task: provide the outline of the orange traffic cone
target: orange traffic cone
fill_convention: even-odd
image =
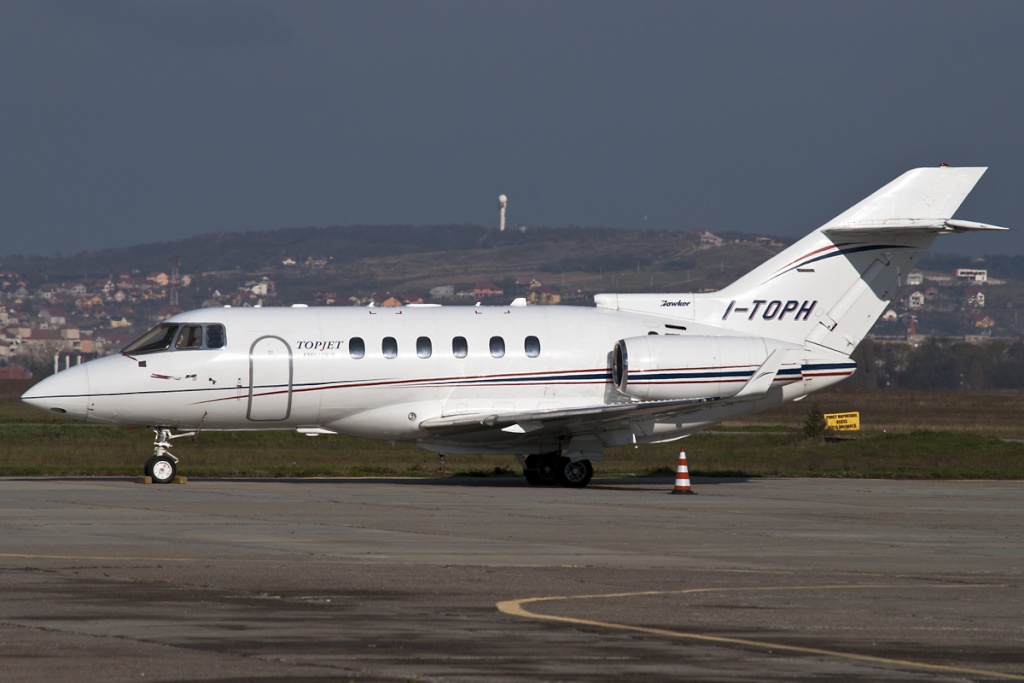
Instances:
[[[691,489],[686,458],[685,449],[680,448],[675,485],[672,493],[676,494],[680,493],[691,494],[695,493]]]

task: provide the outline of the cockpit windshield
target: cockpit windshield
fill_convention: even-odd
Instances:
[[[120,353],[131,356],[162,351],[175,350],[216,349],[225,347],[226,339],[224,326],[219,324],[183,324],[163,323],[150,330],[141,337],[124,348]]]
[[[122,354],[129,355],[134,355],[147,353],[169,349],[178,327],[177,325],[163,324],[152,329],[135,341],[130,344],[122,350]]]

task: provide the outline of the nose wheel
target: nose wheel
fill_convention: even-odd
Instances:
[[[177,468],[176,463],[170,456],[154,456],[145,463],[145,472],[146,476],[150,477],[154,483],[170,483],[176,475]]]
[[[154,454],[146,463],[144,469],[145,476],[150,477],[153,483],[164,484],[171,483],[177,475],[177,467],[178,459],[170,451],[172,439],[187,436],[194,436],[197,432],[190,432],[179,434],[172,434],[168,428],[154,428],[155,437],[154,444]]]

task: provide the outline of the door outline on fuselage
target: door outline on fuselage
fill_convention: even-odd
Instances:
[[[249,348],[249,389],[246,419],[253,422],[267,422],[287,420],[290,416],[292,404],[294,368],[294,360],[292,350],[287,341],[277,335],[265,335],[256,339]],[[277,343],[276,348],[284,351],[287,361],[287,375],[286,382],[282,382],[284,377],[272,377],[264,385],[279,386],[283,383],[287,386],[282,407],[280,401],[267,401],[272,396],[277,396],[282,393],[278,391],[258,397],[262,399],[256,407],[257,409],[254,417],[254,401],[257,376],[257,347],[268,340]],[[261,371],[272,375],[280,370],[270,365],[268,365],[265,356],[259,365]],[[273,356],[272,352],[266,356]]]

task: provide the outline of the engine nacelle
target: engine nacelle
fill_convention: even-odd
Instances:
[[[650,335],[623,339],[614,346],[612,372],[614,385],[625,395],[642,400],[660,400],[727,397],[738,393],[767,358],[771,351],[762,338],[741,336],[723,336]]]

